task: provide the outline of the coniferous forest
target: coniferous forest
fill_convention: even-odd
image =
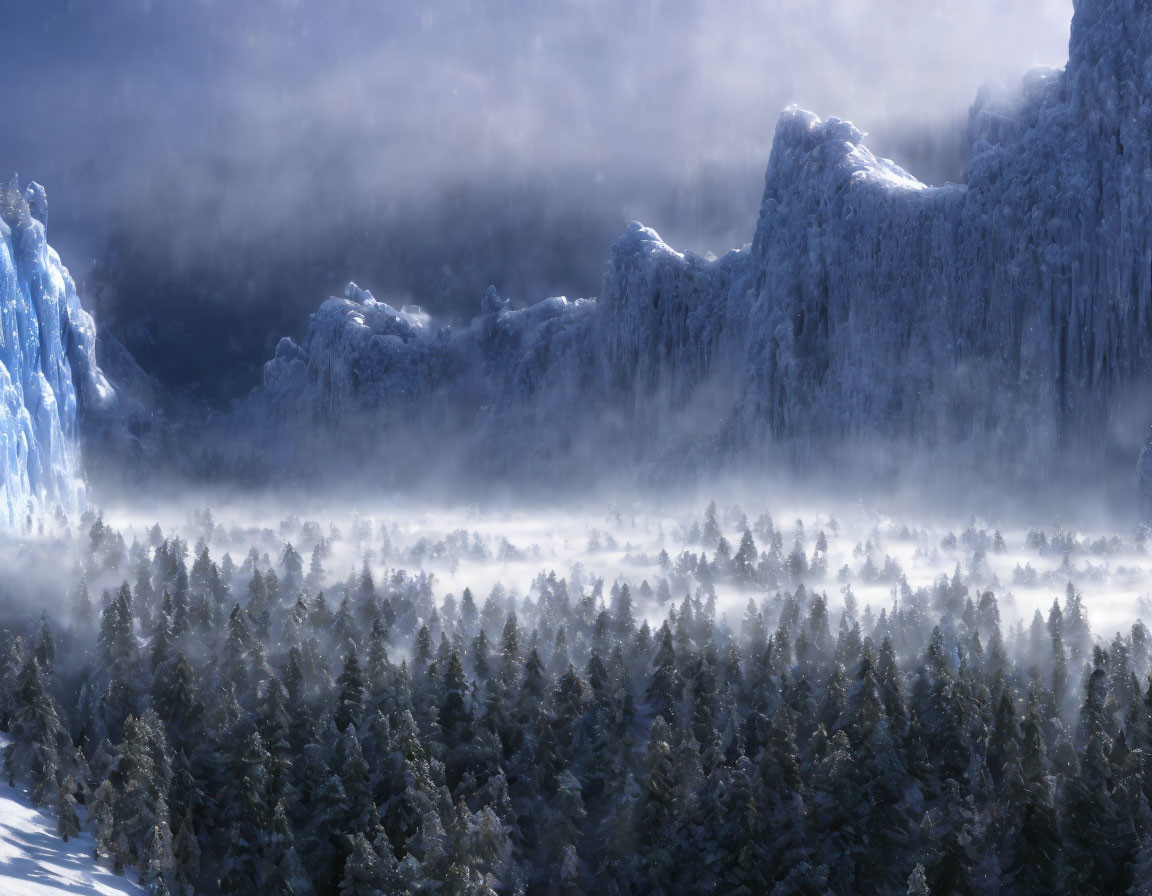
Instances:
[[[395,528],[358,518],[348,533],[290,519],[278,529],[226,529],[204,511],[177,533],[154,526],[129,536],[90,513],[68,550],[78,558],[66,611],[12,620],[0,645],[0,725],[5,733],[4,770],[58,820],[60,837],[91,831],[101,857],[159,894],[877,894],[1143,894],[1152,886],[1152,637],[1142,622],[1107,637],[1090,629],[1084,595],[1071,583],[1048,610],[1016,623],[1001,614],[1002,586],[988,563],[1012,550],[999,531],[969,529],[961,535],[875,529],[838,573],[828,571],[830,555],[852,542],[832,519],[806,530],[712,506],[660,541],[685,547],[655,556],[595,529],[581,548],[590,567],[600,552],[622,548],[636,575],[605,581],[577,562],[562,576],[544,566],[523,594],[502,585],[447,594],[430,568],[542,562],[547,551],[461,529],[405,543]],[[1107,552],[1144,547],[1030,531],[1018,549],[1076,578]],[[917,557],[956,568],[914,588],[882,540],[915,544]],[[888,598],[861,606],[852,581]],[[361,558],[346,579],[335,557]],[[212,547],[253,542],[246,556]]]

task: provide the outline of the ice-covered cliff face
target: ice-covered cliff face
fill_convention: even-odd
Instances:
[[[1124,457],[1131,470],[1152,412],[1152,6],[1145,0],[1079,0],[1073,22],[1067,67],[1030,75],[1017,96],[982,94],[972,112],[968,183],[929,188],[890,162],[873,157],[852,124],[791,109],[781,117],[768,166],[760,217],[751,246],[714,261],[674,252],[652,231],[634,224],[614,247],[599,300],[573,303],[555,298],[521,311],[508,311],[494,291],[484,299],[483,313],[464,331],[435,333],[356,291],[319,309],[304,345],[283,343],[247,409],[265,421],[317,421],[343,432],[349,420],[384,444],[407,445],[415,432],[422,457],[448,443],[494,472],[568,459],[698,466],[722,455],[747,458],[852,455],[863,444],[908,445],[934,459],[973,458],[1015,472],[1044,472],[1070,456],[1093,464]]]
[[[73,510],[83,502],[83,485],[79,474],[79,406],[103,407],[113,400],[113,393],[94,361],[95,330],[92,319],[80,306],[73,281],[54,250],[46,244],[46,200],[43,188],[33,182],[22,193],[16,181],[0,186],[0,529],[23,525],[29,516],[57,509]]]

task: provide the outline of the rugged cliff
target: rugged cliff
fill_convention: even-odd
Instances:
[[[973,460],[1012,474],[1042,475],[1070,457],[1080,464],[1124,463],[1132,471],[1152,410],[1152,7],[1130,0],[1082,0],[1076,8],[1066,69],[1036,71],[1010,96],[983,91],[971,113],[968,183],[931,187],[870,152],[854,125],[789,108],[777,126],[755,238],[746,247],[713,261],[673,251],[652,230],[633,224],[614,247],[599,299],[574,302],[554,298],[515,312],[492,290],[471,326],[455,332],[434,329],[420,316],[394,310],[356,289],[320,308],[302,345],[284,341],[240,418],[258,423],[274,453],[292,443],[293,462],[308,463],[349,447],[409,461],[451,448],[492,473],[545,468],[560,460],[693,469],[717,459],[849,457],[863,445],[906,446],[923,458]],[[319,438],[305,449],[299,437],[311,430]]]
[[[44,189],[33,182],[23,192],[15,179],[0,188],[0,527],[20,526],[41,513],[75,509],[84,501],[79,452],[79,414],[82,406],[103,410],[115,400],[113,392],[94,359],[95,330],[91,317],[81,308],[72,279],[55,251],[46,242],[47,205]]]

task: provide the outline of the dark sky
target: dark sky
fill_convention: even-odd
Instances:
[[[920,0],[637,0],[426,0],[249,0],[5,0],[0,45],[0,79],[5,123],[0,140],[0,169],[45,183],[50,197],[49,233],[104,326],[165,382],[221,401],[248,388],[280,335],[302,333],[309,311],[351,278],[393,303],[417,302],[445,320],[468,320],[489,281],[521,304],[555,293],[595,294],[611,241],[631,216],[643,219],[678,247],[721,252],[750,238],[776,117],[789,102],[850,119],[873,134],[872,144],[931,181],[959,174],[958,130],[980,82],[1014,82],[1030,65],[1063,63],[1072,4],[1066,0],[924,2]]]

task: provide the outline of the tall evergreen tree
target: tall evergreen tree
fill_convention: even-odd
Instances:
[[[9,730],[11,741],[4,749],[4,771],[10,786],[14,786],[17,778],[29,780],[33,800],[39,805],[45,805],[56,796],[62,765],[60,748],[63,732],[55,702],[45,685],[39,662],[30,654],[21,669],[13,696],[13,712]]]
[[[356,653],[352,651],[346,656],[343,670],[337,681],[339,696],[333,719],[338,729],[343,732],[349,725],[358,725],[362,722],[365,708],[366,690]]]

